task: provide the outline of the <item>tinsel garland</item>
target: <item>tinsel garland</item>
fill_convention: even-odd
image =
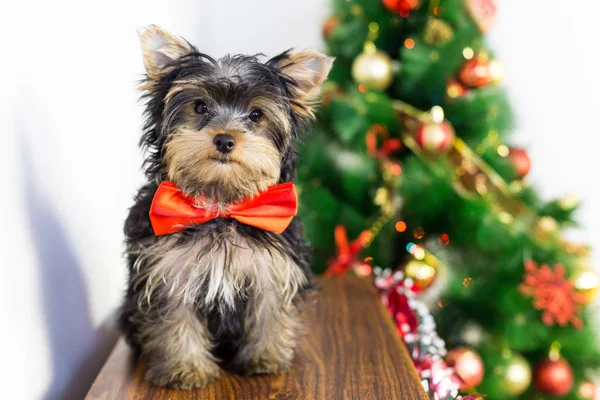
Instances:
[[[401,271],[393,272],[389,269],[383,269],[376,267],[373,271],[375,279],[375,286],[379,290],[382,301],[391,314],[396,324],[399,335],[402,337],[417,371],[424,389],[431,400],[472,400],[483,399],[482,395],[475,395],[463,396],[459,395],[460,378],[455,374],[453,369],[446,364],[443,358],[446,354],[445,342],[437,334],[435,322],[427,306],[421,301],[416,299],[412,279],[405,277]]]

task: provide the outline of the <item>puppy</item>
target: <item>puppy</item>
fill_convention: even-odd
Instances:
[[[316,51],[285,52],[265,62],[256,56],[226,56],[218,61],[200,52],[187,42],[151,25],[140,34],[146,75],[141,87],[146,101],[146,122],[141,144],[148,152],[144,165],[148,183],[140,189],[124,226],[129,272],[128,287],[119,323],[128,342],[146,362],[146,379],[157,385],[180,389],[195,389],[217,379],[222,367],[242,374],[281,373],[291,365],[301,328],[299,308],[308,292],[313,288],[309,266],[309,250],[303,237],[301,221],[295,216],[296,196],[293,184],[297,159],[295,144],[306,125],[314,119],[314,108],[322,85],[334,60]]]

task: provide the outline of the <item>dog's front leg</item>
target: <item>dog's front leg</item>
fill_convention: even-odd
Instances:
[[[160,310],[155,310],[150,314],[146,324],[142,324],[140,331],[142,338],[142,354],[147,361],[146,379],[157,385],[170,387],[176,389],[192,389],[204,386],[208,383],[217,379],[220,374],[220,369],[210,351],[212,347],[211,338],[204,320],[200,320],[194,306],[164,299]]]
[[[236,357],[235,364],[239,371],[246,374],[275,373],[281,373],[288,369],[292,362],[302,326],[298,310],[292,302],[282,302],[276,292],[271,289],[264,291],[254,299],[254,306],[248,309],[244,338],[242,346]]]

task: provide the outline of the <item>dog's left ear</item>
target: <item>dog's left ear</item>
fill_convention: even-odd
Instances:
[[[287,54],[279,60],[278,67],[282,73],[286,75],[294,81],[294,85],[290,87],[294,102],[300,105],[294,111],[301,116],[313,117],[314,107],[319,95],[321,86],[326,79],[331,69],[334,59],[320,52],[312,50],[305,50]]]
[[[168,66],[181,57],[191,53],[193,49],[187,42],[154,25],[151,25],[140,31],[140,36],[145,68],[149,79],[158,81],[168,70]]]

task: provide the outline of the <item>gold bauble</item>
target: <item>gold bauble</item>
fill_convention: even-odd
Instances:
[[[531,383],[532,377],[532,373],[531,368],[527,361],[521,356],[514,353],[506,365],[504,371],[504,383],[506,392],[513,396],[518,396],[527,390]]]
[[[600,278],[597,272],[591,269],[583,269],[575,273],[575,274],[571,279],[577,292],[583,298],[585,302],[584,304],[588,304],[595,300],[597,296],[600,289]]]
[[[559,227],[557,221],[553,218],[549,216],[542,216],[538,221],[535,228],[536,235],[538,238],[543,240],[548,239],[557,235]]]
[[[437,274],[437,270],[434,266],[430,265],[424,261],[420,260],[411,260],[405,267],[404,273],[406,277],[408,277],[412,279],[414,283],[414,288],[421,291],[431,286],[434,282],[436,278]]]
[[[579,206],[580,202],[580,200],[579,196],[575,195],[570,195],[558,200],[558,203],[561,208],[566,211],[570,211],[574,209]]]
[[[392,60],[387,53],[377,50],[369,52],[364,52],[357,56],[352,66],[352,77],[357,83],[365,85],[368,89],[385,90],[390,86],[393,80],[394,73]]]

